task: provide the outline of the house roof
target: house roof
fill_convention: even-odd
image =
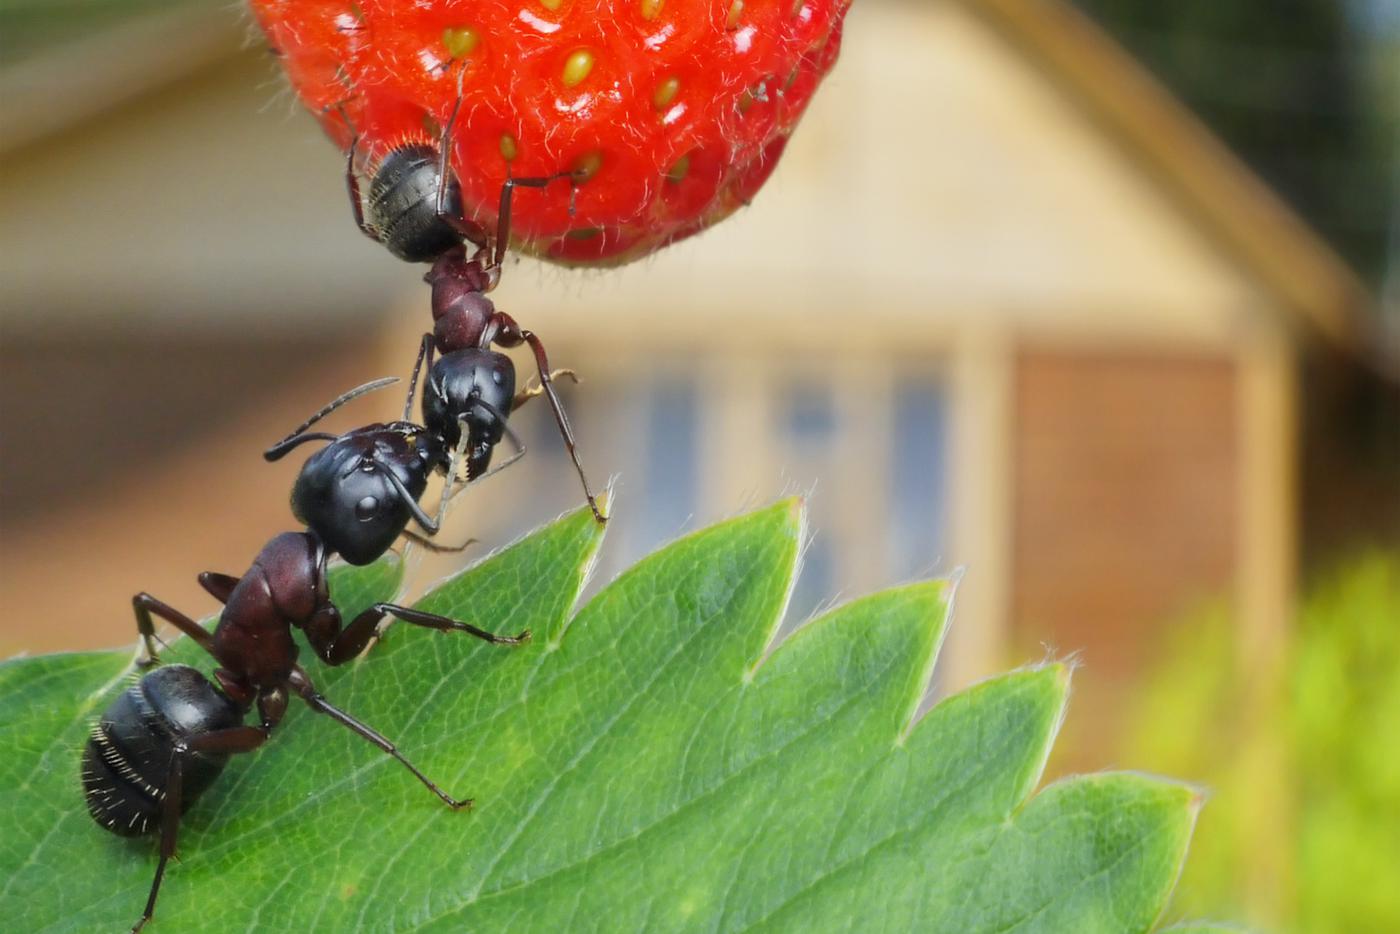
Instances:
[[[1368,290],[1345,261],[1141,65],[1086,16],[1064,0],[948,0],[967,8],[1007,41],[1069,97],[1168,192],[1218,242],[1304,322],[1342,346],[1366,356],[1381,344]]]

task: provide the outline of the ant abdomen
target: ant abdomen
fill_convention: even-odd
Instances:
[[[391,151],[378,166],[370,185],[366,221],[389,251],[408,262],[427,262],[460,244],[463,238],[437,211],[437,192],[439,181],[439,154],[434,146],[426,144],[409,144]],[[455,180],[451,178],[446,188],[446,209],[456,216],[462,213],[460,189]]]
[[[196,669],[183,665],[169,665],[152,671],[118,697],[95,726],[86,745],[82,762],[82,778],[87,807],[95,822],[121,836],[139,836],[158,828],[177,743],[182,740],[242,724],[241,710]],[[221,774],[229,756],[202,752],[186,754],[183,766],[182,812]]]

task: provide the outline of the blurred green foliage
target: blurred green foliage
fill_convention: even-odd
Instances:
[[[119,31],[144,17],[157,17],[181,8],[198,7],[218,8],[236,6],[224,0],[0,0],[0,68],[10,67],[28,58],[91,36]]]
[[[1400,728],[1400,553],[1361,558],[1320,581],[1303,603],[1294,638],[1273,677],[1258,668],[1225,609],[1212,609],[1173,630],[1163,660],[1135,702],[1122,760],[1204,782],[1213,792],[1198,826],[1191,857],[1176,895],[1176,907],[1188,915],[1242,917],[1277,930],[1329,934],[1400,931]]]
[[[1394,78],[1400,65],[1400,18],[1385,9],[1392,0],[1293,0],[1287,3],[1224,3],[1214,0],[1073,0],[1099,20],[1375,284],[1385,275],[1391,248],[1396,151]]]

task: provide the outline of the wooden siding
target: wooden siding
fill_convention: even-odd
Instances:
[[[1157,628],[1201,598],[1227,593],[1234,572],[1238,518],[1236,488],[1238,445],[1235,369],[1228,359],[1206,356],[1026,350],[1017,361],[1014,440],[1013,625],[1022,643],[1047,641],[1063,652],[1083,647],[1096,680],[1126,676],[1139,667],[1155,643]]]

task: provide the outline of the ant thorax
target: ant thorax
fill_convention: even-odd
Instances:
[[[485,293],[495,286],[495,280],[478,260],[465,260],[464,251],[458,250],[438,258],[424,278],[432,286],[431,309],[434,320],[434,334],[437,350],[441,353],[484,346],[483,336],[496,310],[494,305]]]

